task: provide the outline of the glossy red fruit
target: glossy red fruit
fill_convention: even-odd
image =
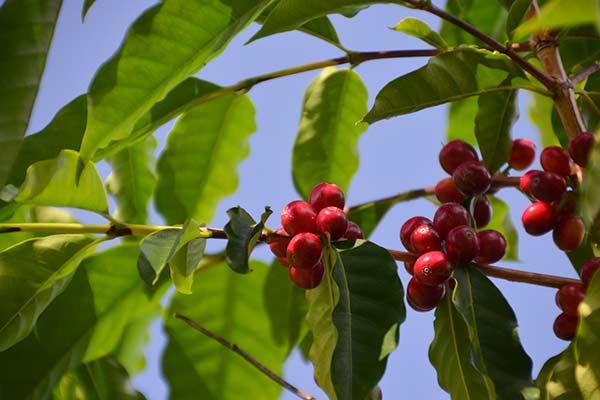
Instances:
[[[463,193],[470,196],[484,193],[490,188],[492,177],[488,170],[482,162],[476,161],[470,161],[461,164],[455,169],[452,175],[456,187]]]
[[[461,264],[470,262],[479,254],[480,248],[477,232],[469,226],[465,225],[455,227],[451,230],[446,237],[445,247],[448,257],[454,265]]]
[[[269,246],[274,255],[278,257],[286,257],[287,251],[287,247],[292,237],[276,237],[273,242],[269,243]],[[274,232],[280,235],[287,235],[287,232],[282,228],[278,228]]]
[[[447,203],[440,206],[435,213],[433,225],[435,229],[440,235],[440,237],[445,238],[448,232],[453,228],[460,225],[470,225],[470,217],[468,212],[462,205],[455,203]]]
[[[551,231],[556,224],[557,216],[552,206],[544,202],[535,202],[527,207],[523,212],[521,218],[522,223],[527,233],[534,236],[539,236]]]
[[[550,203],[550,202],[559,200],[563,196],[566,191],[566,182],[564,178],[556,173],[545,171],[537,174],[531,178],[530,189],[531,195],[538,200]]]
[[[405,221],[400,230],[400,239],[402,243],[407,250],[411,252],[415,252],[410,241],[412,233],[418,226],[428,224],[433,225],[432,221],[425,217],[421,216],[412,217]]]
[[[414,275],[414,262],[404,262],[404,266],[406,270],[410,275]]]
[[[569,146],[569,153],[571,157],[575,163],[582,167],[586,167],[589,157],[590,152],[594,145],[596,140],[594,134],[590,132],[582,132],[577,136],[570,141]]]
[[[555,335],[559,338],[567,341],[572,340],[575,335],[577,329],[578,321],[577,317],[570,316],[564,313],[560,313],[553,323],[553,328]]]
[[[553,230],[553,239],[558,248],[566,252],[573,251],[581,245],[583,241],[585,233],[585,227],[581,218],[577,216],[569,216],[559,220]]]
[[[277,259],[281,265],[285,267],[289,267],[289,263],[286,257],[277,257]]]
[[[439,154],[439,162],[443,169],[449,174],[453,174],[454,170],[461,164],[468,161],[477,161],[478,157],[474,148],[469,144],[461,140],[452,140],[442,147]]]
[[[521,191],[528,195],[531,195],[531,182],[534,177],[541,173],[542,173],[542,171],[536,170],[531,170],[521,176],[520,181],[519,188],[520,186]]]
[[[500,260],[506,254],[506,240],[502,234],[495,230],[484,230],[477,233],[479,244],[479,252],[474,261],[481,264],[491,264]]]
[[[540,156],[540,161],[542,166],[545,171],[553,172],[561,176],[565,177],[571,175],[571,169],[570,156],[565,150],[560,147],[556,146],[547,146],[542,152]]]
[[[431,224],[423,224],[414,229],[411,235],[411,244],[412,248],[416,253],[421,254],[431,251],[436,250],[441,250],[442,240],[440,236]]]
[[[314,232],[316,228],[316,212],[310,204],[304,201],[298,200],[291,202],[284,207],[281,216],[281,221],[283,229],[292,236],[304,232]]]
[[[583,264],[581,271],[581,278],[584,288],[587,288],[597,270],[600,270],[600,257],[597,257],[590,259]]]
[[[348,221],[346,231],[343,236],[342,239],[352,240],[359,239],[363,239],[364,237],[363,231],[361,229],[358,224],[355,223],[351,221]]]
[[[348,224],[348,220],[346,215],[342,209],[335,207],[325,207],[318,212],[316,220],[316,226],[318,231],[325,236],[328,232],[332,241],[340,239],[346,232]]]
[[[441,203],[454,202],[459,203],[465,200],[467,196],[458,190],[456,186],[452,177],[444,178],[437,183],[434,189],[435,196]]]
[[[322,281],[324,273],[324,267],[322,263],[318,263],[315,267],[308,269],[304,269],[300,268],[290,267],[288,273],[290,278],[295,285],[303,289],[312,289],[318,286],[321,281]]]
[[[533,142],[527,139],[517,139],[512,142],[511,152],[509,158],[508,163],[510,167],[516,170],[523,170],[529,167],[532,163],[535,157],[536,146]]]
[[[450,276],[453,270],[453,268],[446,254],[440,251],[432,251],[421,255],[415,262],[414,269],[414,276],[423,284],[431,286],[436,286],[445,282]]]
[[[303,269],[310,269],[320,262],[322,255],[322,244],[320,239],[317,235],[307,232],[296,234],[290,241],[287,248],[287,259],[291,267]]]
[[[574,317],[578,317],[578,307],[583,299],[585,294],[585,290],[583,285],[577,284],[568,284],[561,287],[557,292],[555,298],[556,303],[559,308],[566,314]]]
[[[445,293],[445,286],[443,285],[431,286],[425,285],[415,278],[413,276],[410,280],[407,286],[407,302],[414,310],[422,312],[431,310],[439,304]]]
[[[477,228],[481,228],[489,224],[491,220],[492,214],[492,207],[490,201],[486,195],[482,195],[477,197],[473,205],[473,217]]]
[[[343,191],[335,184],[323,182],[315,186],[312,190],[309,197],[309,201],[315,210],[317,212],[326,207],[335,207],[343,209],[345,205],[345,199]]]

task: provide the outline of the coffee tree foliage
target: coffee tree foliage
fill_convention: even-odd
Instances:
[[[314,366],[315,379],[331,400],[377,398],[388,355],[395,349],[405,318],[404,291],[391,254],[371,241],[349,241],[327,246],[326,276],[316,289],[305,291],[292,285],[283,267],[252,260],[252,248],[272,238],[278,215],[270,220],[271,209],[252,217],[240,207],[230,208],[228,226],[208,228],[220,200],[236,191],[238,165],[248,154],[248,138],[256,128],[254,107],[247,92],[262,82],[309,70],[322,70],[306,90],[296,144],[290,156],[294,186],[304,199],[317,182],[334,182],[346,191],[358,168],[357,139],[373,123],[449,102],[449,126],[473,128],[452,130],[455,136],[477,146],[490,172],[505,175],[516,111],[515,98],[519,91],[530,92],[544,143],[560,143],[563,147],[582,130],[596,132],[600,119],[600,74],[595,74],[600,53],[600,6],[596,1],[452,0],[437,6],[426,0],[369,1],[361,0],[164,0],[148,9],[132,23],[116,53],[99,67],[87,91],[64,106],[43,130],[25,137],[62,1],[58,0],[6,0],[0,10],[0,136],[2,141],[0,231],[0,399],[144,398],[130,387],[129,377],[144,369],[143,351],[150,323],[161,317],[169,340],[161,362],[172,399],[277,399],[282,389],[247,361],[172,317],[176,313],[193,319],[250,354],[277,375],[293,348],[300,347]],[[476,265],[464,265],[454,271],[455,283],[435,310],[434,336],[429,355],[440,385],[454,399],[600,399],[600,279],[593,280],[579,309],[579,328],[566,350],[547,361],[538,376],[532,376],[532,363],[519,341],[514,313],[502,294]],[[234,36],[254,22],[263,25],[252,40],[296,29],[339,47],[340,58],[261,75],[224,88],[192,76],[223,51]],[[423,40],[421,51],[357,52],[344,48],[328,15],[340,13],[350,18],[375,3],[414,8],[439,16],[443,22],[438,33],[416,18],[403,19],[394,29]],[[367,110],[367,90],[353,66],[380,58],[429,56],[425,65],[386,84],[376,95],[373,107]],[[588,167],[579,173],[578,208],[589,229],[600,208],[600,146],[594,147]],[[428,193],[411,192],[349,209],[349,218],[361,226],[367,238],[393,205]],[[597,238],[591,228],[582,247],[568,254],[576,271],[594,254]],[[157,159],[153,131],[172,119],[176,121]],[[97,225],[81,225],[61,206],[91,211],[98,215]],[[228,240],[223,254],[203,254],[206,240]],[[169,226],[149,225],[148,208],[151,201]],[[517,245],[509,223],[495,224],[509,240],[509,251]],[[113,170],[104,182],[96,170],[96,163],[105,159]],[[165,309],[159,301],[171,286],[177,290]],[[506,215],[506,205],[494,200],[495,214]],[[82,15],[93,11],[94,0],[85,0]],[[109,209],[108,195],[114,197],[116,209]]]

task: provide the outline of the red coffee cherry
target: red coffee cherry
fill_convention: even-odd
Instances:
[[[290,278],[295,285],[303,289],[312,289],[318,286],[323,279],[324,271],[324,267],[322,263],[318,263],[315,267],[308,269],[290,267],[288,273]]]
[[[352,240],[359,239],[363,239],[364,237],[363,231],[361,229],[358,224],[355,223],[351,221],[348,221],[346,231],[343,236],[342,239]]]
[[[281,222],[284,230],[292,236],[304,232],[314,232],[316,228],[316,213],[313,207],[309,203],[299,200],[291,202],[284,207],[281,216]]]
[[[502,234],[495,230],[484,230],[477,233],[479,244],[479,253],[475,258],[475,262],[482,264],[492,264],[502,259],[506,252],[506,240]]]
[[[321,260],[322,252],[322,244],[320,239],[317,235],[307,232],[296,234],[290,241],[287,248],[287,259],[291,267],[302,269],[309,269],[313,267]]]
[[[435,196],[441,203],[454,202],[459,203],[465,200],[467,196],[458,190],[456,186],[452,177],[444,178],[437,183],[434,189]]]
[[[566,252],[572,251],[578,248],[582,244],[585,233],[585,227],[581,218],[577,216],[569,216],[558,221],[553,231],[553,239],[558,248]]]
[[[491,220],[492,216],[492,207],[488,198],[486,195],[482,195],[477,197],[474,203],[473,208],[473,217],[477,228],[481,228],[489,224]]]
[[[289,267],[289,263],[286,257],[276,257],[278,261],[281,265],[285,267]]]
[[[412,217],[405,221],[400,230],[400,239],[402,243],[407,250],[411,252],[416,252],[412,247],[411,241],[411,237],[412,233],[418,226],[426,224],[433,224],[432,221],[425,217],[421,216]]]
[[[452,176],[456,187],[463,193],[470,196],[485,193],[490,187],[492,178],[489,172],[483,163],[478,161],[471,161],[460,164],[455,170]]]
[[[570,156],[565,150],[560,147],[556,146],[550,146],[545,148],[542,152],[540,156],[540,161],[542,166],[545,171],[553,172],[561,176],[565,177],[570,175],[571,171]]]
[[[317,230],[325,237],[328,232],[332,241],[339,239],[345,234],[348,224],[347,216],[342,209],[335,207],[325,207],[318,212],[316,220],[316,224]]]
[[[435,213],[433,225],[435,229],[440,235],[440,237],[445,238],[448,232],[453,228],[460,225],[470,225],[470,217],[468,212],[462,205],[455,203],[447,203],[440,206]]]
[[[558,219],[562,219],[575,214],[577,210],[577,197],[573,191],[566,191],[563,195],[560,200],[551,203],[557,213]]]
[[[556,214],[553,208],[549,204],[542,202],[535,202],[527,207],[522,214],[521,221],[527,233],[534,236],[540,236],[552,230],[556,223]]]
[[[454,170],[461,164],[468,161],[477,161],[478,157],[474,148],[469,144],[461,140],[453,140],[444,145],[439,154],[439,162],[443,169],[449,174],[453,174]]]
[[[286,257],[287,253],[287,247],[291,238],[291,237],[284,238],[278,237],[273,242],[269,243],[269,246],[274,255],[278,257]],[[283,228],[279,228],[274,232],[280,235],[287,235],[287,232]]]
[[[541,172],[536,174],[531,178],[530,189],[531,195],[538,200],[546,202],[550,202],[558,200],[563,196],[566,191],[566,180],[561,176],[552,172]]]
[[[532,163],[535,157],[536,146],[533,142],[527,139],[517,139],[512,142],[512,146],[511,151],[509,158],[508,163],[510,167],[516,170],[524,170],[529,167]]]
[[[425,285],[415,278],[413,276],[408,283],[406,292],[407,296],[407,302],[414,310],[422,312],[431,310],[439,304],[445,293],[445,287],[443,284],[435,286],[431,286]]]
[[[578,318],[571,316],[561,312],[555,320],[553,325],[553,329],[556,336],[561,339],[568,341],[573,339],[576,333],[578,322]]]
[[[519,185],[521,190],[522,191],[526,194],[530,196],[531,196],[531,191],[530,191],[532,179],[539,174],[543,172],[542,171],[536,170],[530,170],[522,176],[521,176]]]
[[[335,207],[343,209],[345,205],[345,199],[343,191],[335,184],[323,182],[315,186],[312,190],[309,197],[309,201],[315,210],[317,212],[326,207]]]
[[[556,303],[559,308],[566,314],[574,317],[578,317],[578,314],[577,310],[579,305],[584,298],[585,294],[585,290],[583,286],[579,284],[568,284],[561,287],[557,292],[555,298]]]
[[[431,251],[436,250],[441,250],[442,239],[435,229],[429,224],[419,225],[416,229],[414,229],[411,235],[411,244],[412,248],[416,253],[421,254]]]
[[[570,141],[569,146],[569,153],[571,157],[575,163],[582,167],[586,167],[589,157],[591,150],[596,142],[595,135],[590,132],[582,132],[577,136]]]
[[[453,268],[446,254],[440,251],[432,251],[422,255],[415,261],[414,270],[414,276],[423,284],[431,286],[436,286],[445,282],[450,276],[453,270]]]
[[[414,275],[414,262],[404,262],[404,266],[406,270],[410,275]]]
[[[465,225],[454,227],[447,235],[445,245],[446,253],[453,264],[461,263],[467,263],[473,260],[480,253],[480,246],[477,232],[469,226]]]
[[[581,272],[581,278],[584,288],[587,288],[597,270],[600,270],[600,257],[596,257],[586,261],[582,267]]]

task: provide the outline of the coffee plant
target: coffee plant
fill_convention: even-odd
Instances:
[[[600,3],[592,0],[393,0],[381,2],[360,0],[164,0],[150,6],[132,23],[115,54],[97,69],[87,91],[63,106],[43,130],[26,135],[61,7],[62,0],[7,0],[0,3],[0,200],[0,399],[143,399],[129,379],[144,370],[144,350],[150,324],[159,319],[169,340],[161,360],[171,399],[276,399],[284,389],[303,400],[316,398],[281,377],[282,365],[297,348],[313,366],[315,382],[331,400],[382,399],[379,383],[404,329],[410,329],[412,311],[435,313],[428,356],[440,386],[453,399],[600,399],[600,189],[600,73]],[[256,130],[255,109],[248,92],[273,80],[311,71],[316,75],[305,91],[296,141],[289,157],[296,194],[282,210],[269,207],[269,193],[264,193],[264,213],[254,216],[239,205],[229,204],[225,226],[211,226],[217,209],[237,189],[238,167],[248,154],[249,136]],[[382,188],[381,197],[362,204],[350,203],[346,193],[359,166],[358,140],[371,124],[448,103],[448,138],[436,151],[442,180],[422,176],[423,188]],[[220,86],[193,76],[225,50],[236,35],[253,23],[261,25],[249,42],[297,30],[336,47],[341,56],[250,77],[230,86]],[[566,344],[533,377],[531,360],[519,338],[515,312],[491,277],[521,284],[556,288],[556,318],[553,326],[539,326],[538,336],[555,335]],[[417,49],[352,51],[341,43],[330,15],[339,13],[350,20],[377,3],[441,19],[439,32],[413,16],[400,20],[392,29],[422,41]],[[530,203],[520,212],[523,230],[533,237],[551,233],[554,245],[568,257],[579,279],[506,268],[501,261],[515,259],[518,242],[507,206],[497,195],[505,190],[517,193]],[[369,110],[367,88],[355,68],[366,62],[423,57],[424,65],[378,88]],[[435,203],[434,215],[414,215],[398,224],[398,249],[385,248],[369,239],[392,207],[419,198]],[[518,117],[518,93],[528,93],[543,149],[511,132]],[[175,122],[157,156],[155,132],[170,121]],[[257,260],[252,251],[262,247],[273,252],[271,265]],[[165,225],[154,225],[148,212],[152,201]],[[74,209],[93,213],[93,223],[82,223]],[[84,0],[81,18],[94,11],[94,0]],[[97,172],[100,161],[111,167],[106,180]],[[212,252],[207,242],[223,242],[222,251]],[[418,166],[399,165],[399,169],[418,174]],[[402,283],[397,265],[413,277]]]

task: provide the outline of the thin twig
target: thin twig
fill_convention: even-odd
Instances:
[[[266,367],[237,345],[226,340],[220,336],[210,331],[191,319],[175,312],[174,317],[183,321],[196,330],[225,347],[239,355],[268,377],[287,390],[304,400],[317,400],[314,396],[310,395],[294,386],[277,375]]]
[[[570,80],[572,85],[576,85],[578,83],[582,81],[591,75],[600,70],[600,61],[595,61],[593,64],[584,69],[578,73],[572,76]]]

